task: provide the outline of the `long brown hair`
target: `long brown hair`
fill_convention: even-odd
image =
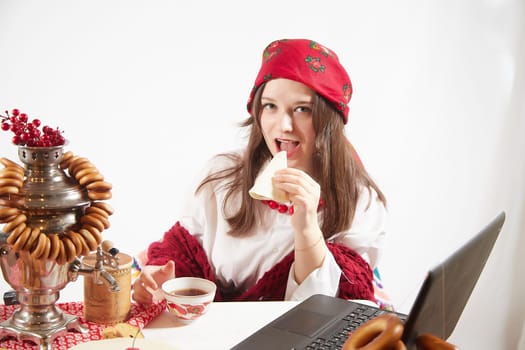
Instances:
[[[323,98],[316,94],[314,98],[313,109],[313,125],[316,135],[315,143],[316,149],[313,159],[313,173],[309,175],[320,184],[321,196],[323,200],[321,229],[325,238],[349,228],[352,223],[360,191],[363,186],[369,190],[374,189],[380,201],[386,205],[386,198],[368,174],[358,159],[352,146],[344,134],[344,123],[339,113]],[[251,116],[240,125],[251,128],[245,152],[241,155],[234,153],[221,154],[217,156],[228,157],[235,165],[211,174],[202,181],[196,192],[208,183],[220,180],[227,180],[224,185],[227,190],[222,210],[230,227],[229,234],[239,236],[249,233],[257,223],[256,201],[249,196],[248,191],[253,185],[256,177],[263,166],[272,156],[264,141],[259,118],[261,107],[261,97],[265,84],[261,84],[254,96]],[[229,201],[236,195],[240,196],[241,204],[237,212],[226,215]]]

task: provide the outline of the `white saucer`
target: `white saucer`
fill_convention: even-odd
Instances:
[[[131,338],[113,338],[111,339],[107,339],[94,341],[90,341],[78,344],[70,348],[70,350],[95,350],[106,349],[125,350],[132,345],[133,339]],[[137,348],[141,350],[177,350],[178,348],[168,344],[158,342],[143,338],[137,338],[134,345]]]

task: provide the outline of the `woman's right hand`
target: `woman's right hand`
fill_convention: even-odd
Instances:
[[[161,288],[162,283],[171,278],[175,278],[175,266],[174,262],[170,260],[164,265],[160,266],[150,265],[144,266],[139,276],[132,285],[132,299],[139,304],[148,305],[163,298]]]

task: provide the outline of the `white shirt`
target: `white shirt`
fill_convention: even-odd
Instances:
[[[235,237],[227,234],[229,226],[224,218],[222,205],[226,191],[222,186],[224,182],[220,181],[206,186],[195,196],[193,188],[180,220],[181,224],[200,241],[215,272],[217,279],[222,286],[230,286],[236,289],[245,290],[251,287],[269,270],[293,250],[294,236],[289,214],[282,214],[259,202],[259,209],[262,214],[262,221],[251,234]],[[369,190],[363,189],[358,201],[353,222],[349,230],[334,235],[328,241],[345,245],[355,250],[374,268],[378,262],[385,235],[386,208],[377,198],[375,191],[371,190],[372,198],[369,202]],[[327,248],[326,256],[321,267],[313,271],[300,285],[295,282],[292,265],[288,279],[285,300],[303,300],[314,294],[319,293],[333,296],[337,295],[341,270]],[[216,157],[211,160],[204,169],[204,175],[231,165],[231,161],[223,157]],[[241,205],[237,197],[230,202],[232,206],[231,210],[236,210],[235,205]],[[198,178],[197,185],[204,178]]]

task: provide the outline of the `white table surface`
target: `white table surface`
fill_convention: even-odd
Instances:
[[[189,324],[184,324],[176,319],[166,311],[150,322],[143,330],[145,338],[172,345],[174,350],[225,350],[229,349],[260,328],[297,304],[297,302],[280,302],[259,301],[255,302],[216,302],[212,303],[207,313],[197,320]],[[68,283],[64,289],[60,291],[60,297],[58,302],[83,301],[83,277],[75,281]],[[2,293],[12,288],[4,280],[0,280],[0,289]]]
[[[297,304],[297,302],[282,302],[261,301],[257,302],[216,302],[212,303],[207,313],[197,320],[189,324],[183,324],[165,311],[147,325],[143,330],[143,335],[147,338],[173,345],[175,350],[208,350],[212,349],[216,350],[229,349],[260,328]]]

